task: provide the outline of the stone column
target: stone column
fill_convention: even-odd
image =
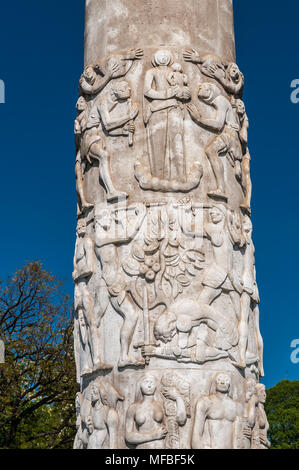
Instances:
[[[256,283],[250,202],[251,196],[250,157],[247,145],[248,121],[242,97],[244,78],[235,62],[232,0],[86,0],[85,68],[80,79],[75,126],[76,143],[77,231],[73,278],[75,283],[75,347],[78,383],[76,448],[198,449],[203,448],[268,448],[266,416],[263,407],[265,392],[259,380],[263,373],[263,344],[259,329],[259,297]]]

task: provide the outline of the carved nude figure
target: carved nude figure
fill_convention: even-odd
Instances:
[[[119,417],[116,407],[118,401],[124,399],[114,388],[111,384],[103,380],[101,380],[91,386],[91,405],[89,418],[90,428],[92,431],[89,439],[87,449],[118,449]]]
[[[242,96],[244,85],[244,75],[240,71],[236,63],[226,61],[214,55],[209,54],[200,56],[196,50],[192,49],[193,50],[186,50],[183,55],[185,60],[197,64],[201,72],[205,75],[218,81],[223,87],[226,92],[236,98],[241,98]]]
[[[201,113],[200,109],[192,103],[187,104],[187,108],[192,118],[197,124],[201,125],[210,130],[219,134],[206,146],[205,151],[206,155],[211,165],[216,181],[216,189],[208,192],[209,196],[227,201],[227,196],[225,187],[224,172],[223,166],[220,157],[226,155],[231,163],[235,168],[235,174],[237,179],[241,181],[242,175],[241,168],[242,154],[241,143],[239,137],[239,123],[229,100],[221,94],[221,91],[217,85],[210,83],[204,83],[199,86],[198,96],[204,103],[212,107],[215,113],[213,118],[208,118]]]
[[[249,216],[245,215],[243,218],[243,231],[246,243],[243,249],[243,263],[242,284],[243,288],[241,296],[241,311],[239,323],[239,361],[235,363],[236,367],[245,368],[247,364],[258,360],[260,374],[264,377],[263,364],[263,342],[259,327],[259,311],[258,307],[259,301],[259,295],[256,282],[255,261],[254,255],[255,251],[254,245],[252,241],[252,224]],[[253,321],[258,353],[258,358],[251,353],[251,356],[254,356],[250,362],[250,353],[247,350],[249,330],[249,317],[252,311]]]
[[[231,379],[229,375],[225,373],[218,373],[212,383],[209,396],[201,396],[196,402],[194,419],[191,442],[191,449],[232,449],[234,441],[234,424],[237,417],[242,415],[242,407],[241,403],[234,401],[231,397]]]
[[[112,366],[102,363],[100,355],[100,341],[98,327],[94,312],[94,303],[88,288],[88,282],[94,271],[94,247],[92,239],[86,236],[87,229],[85,219],[79,219],[77,226],[77,238],[74,259],[74,264],[73,279],[75,283],[75,308],[80,336],[80,342],[83,350],[81,356],[81,366],[80,368],[81,376],[97,370],[111,368]],[[93,367],[90,369],[88,364],[89,350]]]
[[[81,143],[84,133],[86,129],[87,119],[87,109],[88,105],[84,97],[80,96],[78,100],[76,105],[77,111],[77,116],[75,122],[74,129],[75,135],[76,157],[75,167],[76,183],[76,187],[78,202],[77,206],[78,208],[77,212],[79,216],[86,209],[92,208],[93,204],[89,203],[86,198],[84,187],[83,179],[84,169],[84,158],[82,158],[81,149]]]
[[[137,104],[132,102],[131,95],[131,89],[127,81],[113,82],[110,90],[95,101],[95,104],[92,112],[98,115],[101,120],[104,127],[108,134],[112,136],[122,136],[120,135],[128,136],[130,145],[133,145],[133,135],[135,131],[134,119],[137,117],[139,111]]]
[[[157,386],[155,377],[147,373],[142,379],[138,387],[139,387],[141,398],[139,399],[129,407],[126,415],[125,432],[125,439],[128,444],[136,446],[137,449],[161,449],[165,448],[165,444],[164,440],[167,434],[167,430],[165,424],[165,418],[163,404],[156,397],[156,392]],[[180,402],[178,408],[178,415],[181,411]]]
[[[270,448],[271,444],[267,436],[269,428],[269,424],[267,418],[264,408],[264,405],[266,401],[266,392],[265,385],[260,383],[256,385],[256,389],[258,401],[257,414],[257,418],[255,427],[253,431],[253,447],[251,448],[258,449],[266,449]]]
[[[95,223],[95,252],[102,266],[102,276],[107,286],[110,296],[110,302],[116,312],[122,316],[124,320],[120,335],[120,356],[118,364],[119,367],[125,367],[129,365],[143,365],[144,362],[130,356],[129,353],[131,343],[139,313],[138,308],[128,291],[125,279],[122,270],[118,252],[117,245],[131,242],[139,230],[143,222],[146,215],[146,208],[143,204],[140,209],[136,210],[138,218],[135,224],[126,224],[128,228],[127,232],[119,235],[116,234],[114,221],[109,210],[104,210],[96,216]]]
[[[242,184],[244,192],[244,200],[240,206],[242,210],[249,215],[251,214],[251,207],[252,185],[250,174],[250,163],[251,159],[250,154],[248,148],[248,135],[249,121],[245,110],[245,106],[242,100],[238,99],[236,102],[236,109],[238,117],[240,124],[240,140],[241,140],[243,156],[242,161]]]

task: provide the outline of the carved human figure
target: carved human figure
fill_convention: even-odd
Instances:
[[[177,301],[158,317],[154,324],[154,332],[155,338],[167,346],[143,346],[142,351],[144,356],[158,356],[158,357],[175,359],[181,362],[188,362],[203,363],[207,361],[220,359],[228,356],[226,350],[231,348],[236,342],[233,328],[222,314],[216,311],[208,305],[200,304],[196,301],[184,298]],[[209,346],[199,337],[195,344],[190,344],[192,329],[201,325],[202,323],[207,324],[209,328],[216,332],[215,347]],[[173,343],[173,339],[177,334],[177,341],[173,346],[167,343]]]
[[[85,389],[84,393],[77,393],[76,398],[76,409],[77,419],[76,424],[77,428],[77,432],[74,443],[74,449],[86,449],[88,445],[89,439],[92,432],[92,428],[90,420],[91,404],[91,391],[90,386]]]
[[[190,99],[191,95],[190,91],[186,85],[187,79],[176,66],[174,71],[171,67],[173,61],[171,53],[167,50],[160,50],[155,53],[152,61],[153,67],[146,72],[144,84],[144,121],[146,126],[150,169],[152,176],[162,179],[170,180],[175,179],[184,182],[186,177],[186,170],[184,150],[184,112],[181,103]]]
[[[242,415],[242,404],[233,400],[231,396],[231,379],[228,374],[220,372],[216,376],[212,382],[209,395],[199,397],[196,402],[191,441],[191,449],[232,449],[234,444],[234,426],[236,418]]]
[[[80,360],[81,358],[80,371],[80,376],[84,375],[100,369],[108,369],[113,367],[101,361],[100,348],[100,342],[98,326],[94,313],[94,303],[88,288],[88,282],[94,271],[94,245],[92,239],[86,235],[87,231],[86,223],[86,219],[79,219],[77,226],[77,236],[74,259],[74,264],[73,279],[75,283],[75,306],[77,329],[77,334],[79,334],[81,349]],[[89,365],[91,360],[92,368]]]
[[[110,302],[117,313],[121,315],[124,321],[120,333],[120,357],[117,365],[122,368],[131,365],[143,365],[144,362],[134,357],[130,356],[129,352],[132,340],[139,314],[138,308],[128,291],[126,281],[122,269],[122,265],[119,256],[117,246],[122,244],[131,242],[139,230],[143,222],[146,215],[146,208],[143,204],[140,209],[136,209],[137,219],[133,224],[128,222],[123,224],[128,228],[121,234],[117,234],[115,228],[115,223],[109,210],[103,210],[95,217],[95,253],[101,264],[102,270],[102,276],[107,286],[110,296]]]
[[[81,409],[82,395],[79,391],[76,395],[75,403],[76,419],[76,428],[77,430],[74,442],[73,448],[76,449],[81,449],[83,448],[82,435],[82,426]]]
[[[111,136],[129,136],[129,145],[133,145],[133,135],[135,131],[135,127],[134,120],[137,116],[139,111],[136,103],[132,102],[131,95],[131,89],[127,81],[120,81],[112,83],[110,90],[95,100],[94,105],[91,111],[91,114],[95,120],[101,121],[107,133]]]
[[[101,114],[98,106],[99,100],[95,100],[88,112],[86,125],[86,129],[81,140],[81,158],[84,156],[90,164],[92,159],[99,161],[99,167],[100,177],[106,191],[107,202],[111,202],[117,199],[122,199],[128,196],[125,192],[117,191],[114,186],[111,178],[110,163],[109,164],[110,156],[106,149],[106,145],[103,132],[101,128]]]
[[[256,389],[258,401],[256,425],[253,431],[253,443],[252,448],[257,449],[270,449],[271,443],[268,438],[269,425],[266,414],[264,409],[264,405],[266,401],[266,392],[265,385],[260,383],[256,385]]]
[[[91,404],[89,420],[91,431],[92,431],[88,441],[87,449],[118,449],[119,421],[119,416],[116,407],[119,400],[123,401],[124,399],[114,388],[109,382],[108,382],[101,379],[91,385]]]
[[[249,364],[258,360],[260,374],[264,377],[263,362],[263,342],[259,326],[259,310],[258,306],[259,302],[259,295],[256,282],[255,259],[255,249],[252,240],[252,223],[248,215],[244,215],[243,220],[243,231],[246,242],[242,250],[243,258],[242,284],[243,288],[241,296],[241,306],[239,323],[238,327],[239,331],[239,361],[236,362],[237,367],[244,369],[249,362]],[[257,347],[258,357],[247,351],[249,331],[249,318],[252,313],[253,317],[253,321]]]
[[[138,449],[161,449],[165,448],[165,444],[164,439],[167,434],[167,430],[165,424],[165,418],[163,406],[160,400],[157,399],[156,394],[157,387],[156,378],[148,373],[143,376],[143,377],[138,385],[138,391],[141,398],[137,399],[136,402],[129,406],[126,416],[125,427],[125,439],[127,444],[135,446]]]
[[[240,124],[240,140],[241,140],[243,156],[242,161],[242,184],[244,192],[244,199],[240,206],[242,210],[249,215],[251,214],[251,207],[252,185],[250,174],[250,163],[251,159],[250,154],[248,148],[248,135],[249,121],[246,112],[244,103],[242,100],[238,99],[235,104],[238,117]]]
[[[242,291],[242,285],[241,280],[234,270],[234,247],[243,246],[244,242],[234,216],[226,208],[223,204],[218,204],[212,206],[209,210],[209,221],[204,223],[203,233],[196,233],[187,229],[183,224],[182,227],[183,232],[188,235],[203,237],[207,238],[211,244],[214,259],[210,265],[205,268],[202,280],[202,286],[198,298],[198,302],[202,305],[211,305],[214,300],[220,295],[222,291],[228,291],[233,305],[235,309],[236,317],[239,318],[240,314],[240,295]]]
[[[116,55],[110,56],[101,63],[96,63],[85,67],[79,83],[79,92],[88,95],[95,95],[101,92],[111,80],[122,77],[128,73],[134,61],[142,59],[143,51],[139,49],[133,49],[122,55]]]
[[[241,168],[242,154],[241,143],[239,137],[239,123],[229,100],[221,94],[221,90],[217,85],[205,82],[201,84],[198,91],[198,96],[200,100],[214,109],[214,118],[209,118],[204,115],[197,106],[191,103],[187,104],[187,108],[193,120],[198,124],[214,132],[218,133],[206,147],[205,152],[210,163],[216,180],[216,189],[208,191],[208,195],[214,198],[220,198],[227,202],[223,165],[220,157],[226,155],[231,165],[235,167],[235,174],[237,179],[241,182],[242,174]]]
[[[77,214],[80,215],[86,209],[92,208],[93,204],[88,202],[85,194],[83,178],[85,163],[81,153],[81,143],[84,133],[86,129],[87,119],[87,109],[88,105],[84,97],[80,96],[78,100],[76,105],[77,111],[77,115],[74,126],[75,139],[76,153],[75,172],[76,178],[76,187],[78,203],[77,206]]]
[[[202,56],[195,50],[186,50],[183,55],[185,60],[197,64],[201,72],[205,75],[218,81],[223,87],[226,92],[236,98],[241,98],[244,86],[244,75],[240,71],[238,66],[234,62],[230,62],[222,59],[217,56],[211,54],[207,54]]]

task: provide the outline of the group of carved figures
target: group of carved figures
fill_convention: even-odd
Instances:
[[[82,391],[77,394],[77,432],[75,448],[117,448],[125,443],[128,447],[145,448],[180,448],[180,431],[189,420],[191,432],[189,446],[193,448],[269,448],[267,437],[268,425],[264,410],[265,389],[258,381],[263,375],[263,343],[259,328],[259,296],[256,281],[250,202],[251,198],[250,157],[247,145],[248,121],[242,97],[244,78],[237,65],[212,55],[200,56],[194,49],[183,52],[184,61],[196,64],[201,72],[201,81],[194,101],[187,76],[168,50],[159,50],[153,55],[152,66],[144,75],[143,120],[147,152],[145,157],[135,162],[131,177],[136,178],[142,191],[150,190],[162,193],[174,193],[172,198],[153,200],[134,204],[126,201],[129,195],[115,186],[115,176],[111,174],[107,138],[119,136],[128,138],[128,147],[134,146],[135,121],[140,111],[132,96],[132,87],[125,78],[134,62],[143,57],[142,49],[134,49],[122,55],[114,55],[102,62],[85,67],[80,83],[75,124],[76,146],[76,162],[75,167],[78,201],[78,219],[73,278],[75,283],[75,323],[74,330],[77,379]],[[105,371],[146,368],[151,362],[163,360],[192,365],[196,369],[210,361],[219,362],[219,372],[213,377],[208,395],[193,396],[190,384],[173,372],[166,372],[161,378],[145,373],[137,387],[135,401],[127,405],[123,435],[124,443],[119,442],[121,422],[119,412],[126,402],[125,396],[117,391],[107,377],[94,378]],[[187,116],[212,136],[204,150],[207,160],[204,166],[197,159],[190,167],[186,158],[185,123]],[[112,333],[119,338],[119,353],[116,364],[106,363],[103,345],[106,340],[102,325],[109,310],[121,316],[121,326]],[[106,203],[100,204],[86,197],[85,174],[95,165],[99,166],[99,177],[106,193]],[[208,164],[212,169],[215,186],[207,190],[206,202],[198,203],[188,196],[180,200],[177,193],[188,193],[199,185]],[[224,168],[225,157],[243,193],[241,206],[234,210],[228,207],[228,190]],[[232,379],[226,368],[239,373],[246,386],[244,403],[233,398]],[[229,303],[230,317],[218,301],[224,298]],[[202,81],[202,76],[209,77],[210,81]]]
[[[259,328],[259,296],[256,281],[251,219],[248,215],[227,209],[223,204],[215,204],[208,207],[194,207],[188,198],[173,205],[148,206],[142,203],[114,210],[105,208],[97,213],[94,222],[94,241],[87,233],[87,222],[81,217],[78,222],[73,277],[75,284],[75,309],[76,313],[75,332],[78,375],[83,376],[102,369],[113,369],[112,365],[105,363],[101,357],[101,323],[109,305],[122,317],[122,326],[119,333],[120,349],[118,368],[134,366],[144,367],[152,357],[200,364],[225,358],[240,370],[250,367],[257,377],[263,376],[263,343]],[[89,285],[95,273],[95,254],[100,266],[101,280],[98,297],[90,294]],[[225,314],[213,302],[223,294],[229,298],[233,317]],[[143,323],[144,336],[134,342],[137,322]],[[249,351],[250,324],[253,324],[255,351]],[[120,254],[123,246],[130,247],[130,256]],[[241,267],[237,272],[235,260],[238,255]],[[196,222],[199,214],[202,222]],[[192,288],[197,281],[198,288]]]
[[[145,373],[137,384],[135,401],[127,406],[122,433],[120,428],[121,424],[118,402],[123,402],[124,398],[106,378],[99,378],[86,388],[83,394],[78,392],[76,399],[77,431],[74,449],[115,449],[125,447],[143,449],[177,449],[181,448],[202,449],[265,449],[271,447],[267,435],[269,426],[264,409],[266,397],[264,384],[256,384],[255,379],[247,379],[244,385],[245,402],[235,400],[231,376],[225,372],[216,372],[212,378],[208,393],[194,397],[194,406],[190,402],[192,391],[189,383],[174,372],[165,372],[159,380],[153,373]],[[184,428],[189,419],[188,433]]]
[[[223,157],[227,158],[234,170],[234,174],[242,189],[244,197],[240,207],[246,213],[250,214],[251,190],[250,167],[250,157],[247,145],[247,138],[249,126],[244,104],[241,98],[244,85],[244,78],[237,65],[213,55],[200,55],[194,50],[184,52],[183,57],[186,62],[192,62],[198,66],[202,75],[211,78],[214,82],[202,81],[196,93],[200,106],[192,102],[192,93],[181,64],[174,62],[171,52],[167,50],[158,50],[154,55],[152,61],[153,67],[145,73],[143,101],[143,119],[146,133],[147,151],[147,161],[137,160],[135,164],[135,176],[143,190],[170,192],[188,192],[199,186],[204,170],[202,164],[196,159],[190,168],[187,168],[184,122],[188,113],[196,124],[213,135],[204,150],[211,167],[216,186],[207,192],[210,198],[227,202],[228,198],[223,165]],[[78,113],[75,123],[76,146],[77,152],[75,171],[76,171],[78,202],[78,215],[94,206],[86,199],[84,184],[84,174],[97,160],[99,167],[99,175],[109,203],[127,198],[128,194],[115,188],[110,170],[110,157],[106,147],[106,137],[127,136],[129,147],[134,145],[135,121],[139,113],[139,105],[133,101],[131,87],[127,81],[122,79],[131,69],[133,62],[142,58],[144,52],[140,49],[129,51],[125,54],[111,56],[101,63],[86,66],[80,81],[77,108]],[[192,142],[187,143],[192,149]]]

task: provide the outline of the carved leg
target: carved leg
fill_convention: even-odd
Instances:
[[[250,216],[251,210],[251,204],[252,188],[252,184],[250,174],[250,157],[248,153],[243,157],[242,164],[242,168],[243,180],[245,196],[243,202],[240,207],[245,210],[245,212],[249,214]]]
[[[214,300],[220,295],[222,291],[221,288],[214,288],[204,285],[200,293],[198,298],[198,302],[202,304],[211,305]]]
[[[164,178],[165,163],[165,156],[167,152],[167,136],[168,114],[168,110],[163,110],[158,112],[153,113],[147,126],[147,130],[149,153],[150,168],[152,176],[162,179]]]
[[[76,184],[76,188],[80,205],[81,205],[83,210],[88,208],[92,208],[93,204],[90,203],[86,200],[85,195],[84,189],[82,172],[81,165],[80,161],[77,161],[75,165]]]
[[[138,313],[137,308],[133,301],[127,293],[125,298],[120,307],[116,298],[111,298],[112,305],[118,313],[122,316],[124,320],[120,333],[120,356],[118,366],[120,369],[129,365],[144,365],[144,360],[138,360],[134,357],[130,357],[129,352],[133,336],[137,322],[138,318]]]
[[[210,196],[222,199],[227,200],[227,197],[225,193],[225,189],[224,172],[223,165],[220,159],[219,154],[219,146],[216,140],[206,148],[206,155],[211,165],[216,181],[217,186],[216,190],[211,191],[207,194]]]
[[[251,298],[247,292],[243,292],[241,298],[241,313],[239,325],[239,352],[240,360],[238,364],[234,364],[242,368],[246,368],[246,354],[248,339],[248,323],[250,310]]]
[[[255,332],[256,336],[257,345],[259,362],[259,369],[261,377],[264,377],[263,358],[263,341],[260,330],[259,323],[259,308],[258,304],[256,304],[253,310],[253,315]]]
[[[99,161],[100,177],[105,187],[107,194],[107,200],[110,202],[117,199],[122,199],[128,197],[127,193],[116,190],[112,182],[109,161],[109,155],[107,151],[103,147],[103,143],[95,142],[91,147],[90,152],[91,156]]]

